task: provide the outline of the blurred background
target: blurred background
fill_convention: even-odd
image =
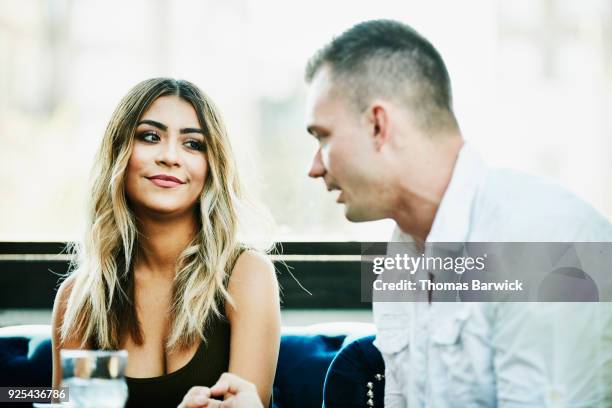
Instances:
[[[533,0],[411,1],[380,0],[376,2],[311,0],[305,3],[270,0],[188,1],[152,0],[119,1],[67,0],[0,0],[0,198],[0,241],[67,241],[80,238],[89,171],[93,156],[114,107],[131,86],[146,78],[163,75],[191,80],[202,88],[219,104],[227,123],[244,180],[253,196],[269,210],[278,225],[275,240],[330,241],[388,239],[392,227],[389,222],[350,225],[321,182],[307,179],[306,172],[317,144],[305,131],[303,115],[305,88],[302,71],[309,56],[332,37],[362,19],[391,18],[409,23],[434,43],[446,61],[452,78],[456,113],[466,139],[475,144],[490,165],[512,167],[556,179],[611,218],[612,214],[612,114],[612,3],[608,0]]]

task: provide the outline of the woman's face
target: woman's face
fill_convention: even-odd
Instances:
[[[136,215],[154,215],[177,216],[184,215],[192,210],[202,192],[208,169],[208,165],[203,131],[200,127],[195,110],[190,103],[176,96],[163,96],[154,101],[141,117],[136,128],[133,148],[126,171],[126,195]]]

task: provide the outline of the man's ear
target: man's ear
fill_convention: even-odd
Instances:
[[[386,105],[379,102],[375,102],[368,107],[367,119],[369,123],[371,136],[377,151],[385,144],[389,142],[390,133],[389,118],[389,111]]]

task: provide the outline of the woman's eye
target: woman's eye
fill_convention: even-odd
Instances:
[[[148,142],[155,142],[159,140],[159,136],[156,133],[152,132],[144,132],[146,133],[142,133],[139,135],[141,140]]]
[[[190,140],[184,143],[191,149],[199,151],[203,151],[204,149],[204,144],[196,140]]]

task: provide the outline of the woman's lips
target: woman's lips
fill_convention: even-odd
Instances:
[[[181,185],[181,183],[179,183],[172,181],[160,179],[149,179],[151,182],[160,187],[167,188],[172,188]]]
[[[148,178],[152,183],[160,187],[165,188],[173,188],[181,185],[182,183],[176,180],[172,180],[167,178],[168,177],[150,177],[152,178]]]

